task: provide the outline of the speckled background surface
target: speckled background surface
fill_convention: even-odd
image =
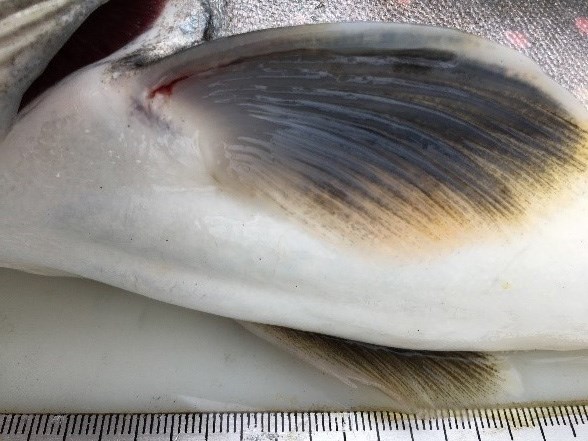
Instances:
[[[454,28],[485,37],[523,52],[540,64],[546,72],[575,95],[588,107],[588,0],[526,0],[522,1],[494,0],[271,0],[210,0],[206,7],[212,14],[213,38],[260,29],[300,24],[351,21],[387,21],[425,24]]]

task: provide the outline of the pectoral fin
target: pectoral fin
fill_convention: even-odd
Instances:
[[[478,352],[463,352],[421,351],[390,348],[281,327],[245,322],[240,323],[249,331],[349,385],[360,383],[377,388],[391,398],[393,407],[405,411],[415,411],[425,409],[442,409],[484,405],[492,402],[492,396],[506,389],[512,391],[517,388],[518,379],[500,356]]]
[[[303,42],[291,37],[290,49],[272,51],[265,34],[284,46],[279,30],[260,33],[255,44],[242,43],[246,37],[234,37],[231,41],[237,48],[241,42],[248,55],[224,55],[214,44],[227,46],[230,41],[208,43],[203,49],[215,54],[195,58],[193,71],[185,67],[180,77],[155,90],[150,98],[157,99],[158,90],[167,93],[171,126],[197,115],[193,128],[198,129],[211,174],[228,191],[267,200],[285,214],[321,236],[367,250],[384,249],[398,253],[450,246],[525,225],[536,216],[554,208],[588,167],[588,137],[586,112],[563,102],[574,98],[527,64],[519,66],[508,49],[447,30],[436,30],[438,37],[430,36],[431,30],[419,27],[405,29],[405,36],[393,26],[365,25],[355,32],[351,24],[348,29],[308,26]],[[474,44],[490,46],[478,49],[497,54],[495,59],[480,61],[467,50]],[[436,42],[447,36],[446,45]]]

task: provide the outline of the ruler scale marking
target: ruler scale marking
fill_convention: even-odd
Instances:
[[[349,412],[232,412],[139,414],[0,414],[0,441],[133,441],[230,441],[238,435],[240,441],[449,441],[457,440],[478,441],[518,440],[535,439],[546,441],[556,441],[570,439],[585,439],[588,431],[587,407],[576,405],[540,406],[531,408],[479,409],[457,411],[449,410],[413,415],[377,410]]]
[[[31,439],[32,434],[33,430],[34,423],[35,421],[35,417],[33,416],[30,420],[29,426],[29,430],[27,436],[27,441],[30,441]]]
[[[501,430],[502,429],[504,429],[504,425],[502,416],[503,412],[502,410],[497,410],[496,413],[498,416],[498,418]]]
[[[529,419],[527,419],[527,415],[525,411],[523,411],[521,412],[524,420],[524,426],[522,420],[521,421],[521,427],[530,427],[530,426],[534,427],[535,425],[533,421],[531,419],[531,423],[529,423]],[[517,408],[517,413],[519,413],[519,411]]]
[[[98,441],[102,441],[103,433],[104,420],[106,416],[105,415],[101,415],[101,419],[99,431]]]
[[[549,420],[549,425],[553,426],[554,424],[554,422],[550,413],[551,412],[545,412],[544,413],[544,409],[542,407],[538,408],[538,409],[541,414],[542,417],[545,425],[547,425],[547,419]],[[547,413],[547,417],[546,417],[545,413],[546,414]]]
[[[328,426],[329,432],[332,431],[331,422],[331,418],[329,414],[327,419],[328,423]],[[362,421],[363,419],[363,412],[362,414]],[[365,432],[365,427],[364,430]],[[324,413],[323,414],[324,416]]]
[[[10,420],[6,433],[9,434],[10,434],[13,422],[14,419],[16,415],[12,415],[11,417],[10,415]]]
[[[583,425],[584,423],[579,407],[574,405],[575,406],[570,406],[570,409],[574,418],[576,425],[580,425],[580,420]]]
[[[349,430],[352,431],[352,426],[351,413],[347,413],[348,427]]]
[[[301,413],[302,430],[304,433],[305,431],[305,419],[306,421],[304,413]]]
[[[570,429],[572,430],[572,435],[573,433],[574,438],[576,438],[576,433],[574,425],[572,422],[570,415],[568,411],[568,407],[564,408],[567,417],[569,422]]]
[[[69,414],[66,418],[66,422],[65,427],[63,432],[63,436],[62,441],[64,441],[67,439],[69,422],[70,422],[70,416]],[[74,420],[75,422],[75,417]]]
[[[554,413],[556,420],[557,424],[560,425],[560,418],[562,426],[567,424],[563,416],[562,408],[561,407],[557,407],[554,411]],[[549,411],[549,407],[548,409],[548,413]]]
[[[510,440],[513,441],[514,441],[513,434],[511,427],[510,420],[514,419],[513,418],[512,411],[511,413],[509,408],[509,413],[511,417],[511,418],[506,417],[506,414],[505,416],[506,426],[508,430]]]
[[[414,435],[412,426],[410,418],[407,418],[407,421],[410,434],[411,441],[414,441]]]
[[[206,414],[205,429],[205,441],[208,441],[209,431],[209,414]],[[249,428],[249,425],[248,426]]]
[[[476,410],[475,408],[474,413],[475,422],[479,421],[479,424],[480,428],[485,429],[484,423],[482,417],[481,418],[481,413],[477,408]]]
[[[444,420],[442,418],[442,426],[444,438],[444,441],[449,441],[448,438],[448,437],[446,429]]]
[[[380,431],[377,419],[377,417],[374,412],[375,426],[375,428],[377,441],[381,441],[380,435]],[[370,430],[371,428],[371,423],[370,425]]]
[[[108,417],[108,423],[106,429],[106,435],[110,435],[111,427],[112,423],[112,419],[113,415],[111,414],[109,414]]]
[[[45,422],[43,426],[43,430],[42,434],[46,436],[47,430],[49,419],[49,415],[46,415],[45,418]]]
[[[535,414],[536,420],[539,427],[540,431],[543,441],[547,441],[545,435],[541,422],[536,409],[533,409]]]
[[[471,412],[471,415],[473,420],[478,441],[481,441],[480,433],[478,425],[476,416],[475,416],[474,412]]]
[[[491,422],[491,419],[488,414],[488,411],[484,410],[481,411],[484,416],[486,420],[487,426],[487,428],[490,428],[493,424],[494,421]]]

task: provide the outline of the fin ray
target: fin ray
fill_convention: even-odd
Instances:
[[[277,205],[282,211],[319,233],[356,245],[408,249],[465,235],[478,238],[480,230],[499,231],[522,221],[570,188],[580,174],[586,173],[588,162],[588,136],[585,115],[575,115],[558,103],[555,97],[498,65],[484,64],[463,56],[458,52],[425,50],[368,53],[366,49],[326,50],[301,49],[240,59],[228,64],[195,72],[177,84],[173,98],[183,102],[189,100],[206,110],[205,126],[215,127],[213,131],[202,130],[212,175],[229,190],[240,192],[246,190]]]
[[[369,344],[293,329],[247,322],[240,322],[244,327],[254,334],[283,349],[326,373],[334,376],[349,386],[359,383],[377,388],[392,399],[395,407],[404,411],[414,411],[426,409],[438,409],[459,408],[471,405],[485,405],[491,403],[494,395],[514,384],[512,372],[500,356],[477,352],[460,352],[422,351],[391,348]]]

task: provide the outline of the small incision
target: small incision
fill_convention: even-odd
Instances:
[[[151,28],[166,6],[167,0],[110,0],[102,6],[96,9],[76,31],[53,58],[43,73],[29,88],[25,93],[21,102],[21,109],[37,96],[73,72],[108,56],[121,48]]]
[[[174,88],[177,84],[186,79],[190,77],[190,75],[184,75],[180,77],[166,83],[158,86],[149,92],[148,97],[149,99],[153,99],[158,95],[166,97],[170,97],[173,93]]]

